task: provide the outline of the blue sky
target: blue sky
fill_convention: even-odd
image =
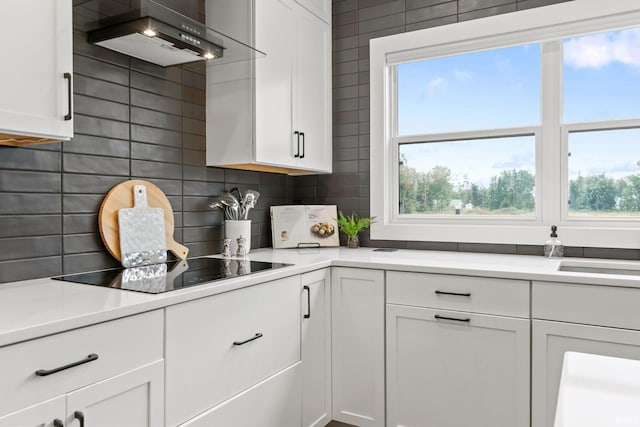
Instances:
[[[518,126],[535,126],[540,124],[540,49],[538,45],[527,45],[461,56],[442,58],[400,65],[398,69],[399,134],[436,133]],[[640,28],[568,39],[564,43],[564,122],[640,117]],[[474,182],[485,185],[491,177],[506,169],[518,168],[533,171],[534,148],[531,138],[502,138],[480,143],[421,144],[402,147],[401,152],[407,154],[409,166],[426,172],[437,164],[448,164],[457,176],[465,174]],[[634,172],[635,162],[640,159],[640,130],[575,134],[571,139],[574,155],[571,160],[572,175],[602,173],[618,177]]]

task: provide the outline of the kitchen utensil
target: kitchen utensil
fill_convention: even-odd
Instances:
[[[142,185],[146,186],[148,205],[151,207],[163,208],[164,218],[164,225],[166,243],[167,249],[177,257],[184,260],[187,257],[189,250],[184,246],[176,242],[173,237],[174,229],[174,214],[170,203],[165,194],[156,186],[150,182],[142,180],[128,180],[114,186],[105,197],[101,205],[98,217],[99,230],[104,244],[109,253],[117,260],[121,261],[120,247],[118,231],[117,213],[120,208],[129,208],[133,206],[133,189],[135,185]]]
[[[121,262],[124,267],[131,267],[162,263],[167,260],[165,232],[164,227],[164,216],[162,208],[152,208],[148,206],[146,187],[142,185],[135,185],[133,189],[134,199],[134,206],[130,208],[122,208],[118,210],[118,224],[120,243]]]
[[[207,205],[212,209],[219,208],[223,210],[224,210],[224,207],[220,201],[215,201]]]
[[[229,208],[228,217],[233,220],[239,220],[238,216],[239,204],[238,200],[232,195],[229,193],[223,193],[220,197],[220,201],[224,204]]]
[[[233,187],[228,193],[235,197],[237,201],[241,204],[243,203],[243,197],[241,193],[238,188],[239,187]]]
[[[243,219],[248,219],[248,214],[249,210],[254,208],[260,196],[260,192],[253,190],[247,190],[242,198],[243,202]]]

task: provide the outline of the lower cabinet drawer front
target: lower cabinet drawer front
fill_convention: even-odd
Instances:
[[[300,278],[295,276],[169,307],[166,314],[166,421],[169,426],[177,425],[205,411],[300,360]],[[241,345],[233,345],[256,337],[258,333],[262,335],[258,338]]]
[[[640,330],[640,289],[634,288],[579,284],[548,282],[533,282],[532,289],[532,318],[547,320],[555,320],[593,325]]]
[[[227,401],[182,425],[182,427],[300,427],[301,418],[302,396],[301,390],[302,384],[301,362],[291,367]]]
[[[518,317],[529,318],[529,281],[519,280],[421,273],[389,271],[387,275],[387,290],[386,303],[433,308],[448,310],[453,310]]]
[[[12,412],[38,402],[44,401],[163,358],[163,318],[162,309],[151,312],[94,325],[29,341],[0,348],[0,414]],[[36,375],[36,371],[49,371],[84,360],[88,362],[44,376]],[[94,354],[98,356],[94,361],[87,357]]]

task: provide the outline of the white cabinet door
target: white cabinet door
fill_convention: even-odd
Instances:
[[[564,356],[567,351],[625,358],[629,359],[640,360],[640,332],[636,331],[548,321],[533,320],[532,344],[533,348],[532,359],[532,427],[553,427]]]
[[[255,2],[255,47],[267,53],[267,57],[256,59],[255,65],[255,160],[262,163],[289,166],[295,166],[298,160],[295,156],[293,128],[293,90],[292,83],[293,79],[294,37],[294,0],[260,0]]]
[[[490,427],[529,427],[529,357],[530,353],[529,320],[387,304],[387,426]]]
[[[0,427],[64,427],[65,401],[65,397],[61,396],[56,398],[49,400],[40,403],[7,415],[0,417]]]
[[[228,400],[211,410],[204,413],[181,425],[183,427],[299,427],[301,416],[301,363],[299,362],[294,365]]]
[[[67,395],[67,419],[64,425],[72,425],[73,420],[78,420],[80,425],[112,427],[116,426],[139,427],[154,427],[164,425],[164,364],[161,360],[151,364],[80,389]]]
[[[312,12],[326,22],[331,23],[332,8],[331,7],[332,3],[331,0],[296,0],[296,2]]]
[[[72,71],[72,19],[71,0],[2,0],[0,4],[0,38],[4,41],[0,50],[3,65],[0,70],[0,134],[14,134],[56,139],[69,139],[73,134],[71,97],[72,91],[71,75]]]
[[[333,268],[331,273],[332,323],[332,381],[333,419],[362,427],[379,427],[385,425],[384,354],[384,272],[380,270],[372,270],[352,268]]]
[[[332,152],[331,129],[332,118],[331,85],[331,27],[323,21],[303,8],[297,7],[295,18],[295,38],[296,46],[294,90],[295,97],[294,108],[294,122],[295,130],[299,132],[301,140],[299,158],[301,168],[313,170],[331,172],[332,164]]]
[[[207,165],[284,173],[331,172],[332,165],[331,58],[331,25],[324,21],[294,0],[260,0],[244,1],[208,0],[207,10],[216,11],[207,15],[207,23],[212,27],[225,29],[252,44],[267,55],[246,61],[217,64],[212,63],[207,66]],[[311,0],[308,4],[323,8],[318,0]]]
[[[301,275],[302,291],[302,306],[301,311],[303,315],[302,324],[302,427],[323,427],[331,421],[331,310],[330,287],[330,269],[324,269]]]

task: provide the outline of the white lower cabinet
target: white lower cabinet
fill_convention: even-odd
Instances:
[[[640,360],[640,332],[627,330],[548,321],[533,320],[532,399],[532,427],[553,427],[565,352],[576,352]]]
[[[331,270],[332,328],[332,381],[333,419],[361,427],[379,427],[385,425],[384,346],[384,271],[364,269],[338,267]]]
[[[166,367],[166,425],[171,426],[182,424],[228,400],[300,361],[300,276],[294,276],[172,306],[166,309],[165,361]],[[279,408],[286,412],[290,409],[283,403],[272,410]],[[293,383],[295,393],[301,394],[301,390]],[[247,406],[243,411],[252,412],[253,408]]]
[[[638,308],[640,289],[618,287],[560,283],[533,282],[532,323],[532,427],[553,427],[555,418],[565,352],[574,352],[636,360],[640,360],[640,338]],[[614,419],[616,414],[610,414],[612,422],[604,425],[637,425],[627,423],[631,420],[618,419],[619,423]]]
[[[528,427],[530,418],[530,334],[529,301],[530,285],[528,281],[449,275],[388,271],[386,278],[386,350],[387,382],[387,426],[488,427]]]
[[[83,421],[79,424],[83,427],[83,422],[92,427],[139,426],[151,427],[164,425],[164,361],[159,361],[154,363],[89,386],[71,393],[67,395],[67,410],[73,409],[73,413],[68,413],[65,425],[70,425],[73,420]]]
[[[301,275],[302,293],[301,305],[302,317],[302,340],[302,427],[323,427],[331,421],[331,322],[330,269],[324,269]]]
[[[7,346],[0,348],[0,427],[123,427],[200,426],[231,427],[325,427],[332,419],[360,427],[553,427],[566,351],[640,360],[640,323],[637,308],[640,292],[638,288],[560,283],[340,267],[334,267],[266,282],[152,311]]]
[[[0,416],[0,427],[15,427],[19,426],[30,427],[64,427],[64,422],[66,411],[66,404],[64,395],[59,397],[39,403],[4,416]]]
[[[99,324],[0,348],[0,366],[13,366],[11,370],[4,370],[0,387],[0,427],[45,426],[61,427],[70,425],[152,427],[164,425],[164,362],[162,358],[163,322],[162,310],[151,312]]]
[[[296,364],[212,409],[184,424],[182,427],[299,427],[301,416],[301,397],[302,367],[300,362]]]
[[[529,320],[387,304],[387,394],[388,426],[426,426],[449,427],[472,426],[481,427],[529,427]]]

